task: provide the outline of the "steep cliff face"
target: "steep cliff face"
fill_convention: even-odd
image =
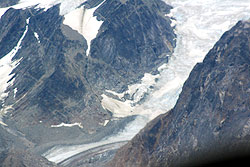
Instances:
[[[179,166],[193,161],[197,163],[215,158],[220,158],[224,156],[230,156],[237,154],[249,153],[250,119],[250,28],[250,21],[243,22],[239,21],[230,31],[226,32],[207,55],[202,63],[197,64],[191,73],[183,88],[182,92],[176,105],[172,110],[165,114],[158,117],[150,123],[130,142],[118,151],[110,166],[170,166]]]

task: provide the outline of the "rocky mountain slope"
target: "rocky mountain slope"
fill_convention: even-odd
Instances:
[[[55,145],[61,144],[84,143],[97,141],[106,136],[117,132],[129,121],[133,120],[133,117],[117,119],[113,119],[113,113],[102,106],[102,94],[108,94],[106,90],[111,90],[119,93],[128,89],[128,85],[139,82],[145,73],[157,73],[157,68],[168,61],[167,55],[171,55],[175,46],[175,36],[169,17],[164,15],[170,12],[171,7],[160,0],[105,0],[54,1],[49,7],[27,0],[31,6],[14,5],[16,1],[9,1],[12,3],[0,3],[1,7],[13,5],[0,17],[0,126],[6,127],[16,135],[16,140],[23,139],[29,143],[23,147],[40,154]],[[68,19],[67,15],[75,10],[82,10],[83,16],[81,22],[86,23],[85,16],[102,23],[94,39],[89,43],[88,38],[64,22]],[[22,145],[20,141],[9,144],[4,150],[8,150],[14,145]],[[62,11],[61,2],[67,2],[66,10]],[[36,1],[40,3],[49,3],[49,1]],[[112,98],[117,99],[117,96],[109,94]],[[127,98],[133,99],[133,95],[128,95]],[[5,127],[2,133],[7,133]],[[93,10],[92,16],[88,13]],[[3,137],[2,142],[8,139]],[[75,16],[69,19],[75,20]]]
[[[117,92],[126,90],[128,85],[137,81],[142,78],[145,72],[150,72],[155,71],[158,66],[168,59],[162,55],[171,53],[174,46],[174,34],[170,25],[170,21],[167,17],[163,17],[164,13],[169,11],[170,7],[159,1],[144,1],[139,0],[133,1],[132,0],[125,3],[118,1],[106,1],[94,12],[98,19],[104,20],[96,39],[92,40],[89,57],[86,54],[87,47],[85,38],[69,27],[63,24],[63,16],[59,16],[59,5],[49,9],[46,12],[29,9],[30,10],[21,10],[9,9],[0,20],[1,28],[0,47],[0,58],[2,58],[12,50],[23,35],[20,48],[11,61],[18,61],[18,65],[11,72],[13,77],[7,82],[12,83],[5,91],[9,95],[2,100],[2,110],[12,110],[11,119],[15,121],[21,127],[33,124],[38,124],[41,120],[44,124],[53,125],[63,123],[69,123],[80,122],[86,131],[96,131],[105,120],[111,118],[111,113],[103,109],[101,105],[101,95],[106,89],[118,91]]]
[[[250,28],[250,21],[240,21],[230,30],[226,32],[210,51],[205,58],[203,62],[196,65],[185,84],[177,103],[173,109],[165,114],[159,116],[147,125],[136,137],[117,152],[115,157],[109,166],[125,167],[144,166],[177,166],[186,165],[193,162],[198,164],[213,159],[233,156],[239,154],[249,153],[250,119]]]

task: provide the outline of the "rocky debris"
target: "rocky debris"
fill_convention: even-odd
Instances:
[[[231,30],[227,31],[209,52],[202,63],[197,64],[191,73],[188,79],[185,83],[181,94],[175,107],[167,113],[159,116],[151,122],[131,141],[119,150],[112,161],[109,166],[125,167],[168,166],[175,166],[200,164],[207,161],[240,155],[249,155],[250,149],[250,128],[249,124],[250,120],[250,42],[250,21],[239,21]]]

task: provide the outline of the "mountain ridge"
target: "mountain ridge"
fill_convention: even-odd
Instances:
[[[224,158],[237,155],[239,153],[243,155],[249,153],[249,116],[250,106],[249,101],[250,85],[249,81],[250,49],[250,21],[239,21],[231,30],[227,31],[209,52],[202,63],[198,63],[192,71],[188,79],[185,83],[181,94],[175,107],[167,113],[159,116],[149,124],[127,144],[117,151],[114,160],[107,166],[178,166],[205,162],[211,160],[218,158]]]

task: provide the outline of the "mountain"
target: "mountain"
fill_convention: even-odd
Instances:
[[[249,144],[250,128],[249,124],[250,118],[250,79],[250,21],[239,21],[231,30],[227,31],[209,52],[202,63],[199,63],[195,66],[184,85],[182,91],[175,107],[165,114],[159,116],[151,122],[127,144],[117,151],[115,157],[109,166],[125,167],[144,166],[189,166],[202,165],[202,163],[227,158],[239,156],[249,155]]]
[[[122,103],[128,99],[133,100],[133,92],[127,95],[121,100],[115,95],[106,91],[108,90],[119,93],[127,91],[129,85],[140,82],[145,73],[156,74],[158,66],[168,62],[168,55],[172,55],[176,36],[172,27],[170,17],[166,16],[172,7],[159,0],[87,0],[43,1],[22,0],[18,1],[7,1],[0,3],[1,7],[0,30],[0,124],[3,128],[3,133],[12,132],[18,142],[12,142],[1,149],[5,150],[21,147],[37,154],[41,154],[56,145],[89,143],[98,141],[107,136],[117,132],[126,125],[126,123],[133,120],[133,116],[122,118],[116,118],[110,110],[103,106],[103,96],[117,99]],[[31,144],[23,146],[19,140],[24,140]],[[9,138],[1,137],[2,143]]]

